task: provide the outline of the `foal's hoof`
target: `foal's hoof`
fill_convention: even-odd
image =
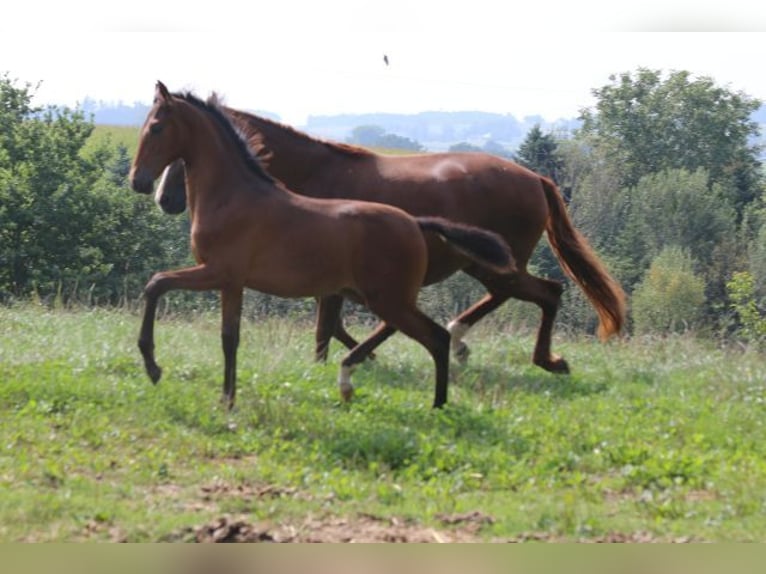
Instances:
[[[570,369],[566,360],[556,355],[552,355],[550,359],[540,360],[535,360],[534,363],[547,371],[557,374],[570,374]]]
[[[160,379],[162,375],[162,368],[155,364],[153,365],[147,365],[146,368],[147,373],[150,379],[153,384],[157,384]]]
[[[454,358],[461,364],[466,364],[471,353],[470,349],[464,342],[460,342],[458,346],[453,350]]]
[[[233,397],[230,397],[224,393],[221,395],[220,402],[225,409],[230,412],[234,409],[235,401]]]

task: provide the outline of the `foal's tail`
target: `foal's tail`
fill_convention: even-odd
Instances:
[[[504,239],[494,232],[436,217],[416,217],[417,222],[423,231],[436,233],[455,249],[473,261],[495,272],[505,274],[516,271],[516,265],[508,245]]]
[[[540,177],[550,213],[546,226],[547,235],[551,246],[565,272],[580,286],[594,307],[600,319],[598,335],[603,340],[619,332],[624,327],[626,311],[626,296],[618,282],[612,278],[585,239],[574,227],[569,217],[562,197],[555,184],[545,177]]]

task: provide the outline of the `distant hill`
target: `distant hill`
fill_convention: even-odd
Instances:
[[[310,116],[304,129],[309,133],[325,138],[342,141],[346,140],[354,128],[364,125],[380,126],[387,132],[415,140],[430,150],[442,150],[458,143],[468,143],[482,148],[490,141],[511,149],[517,148],[533,125],[540,124],[544,131],[571,131],[579,125],[579,121],[574,119],[562,119],[555,122],[546,122],[541,116],[526,117],[520,120],[510,114],[501,114],[477,111],[443,112],[430,111],[416,114],[388,114],[384,113],[323,116]]]
[[[104,102],[86,98],[80,107],[86,115],[92,114],[94,121],[97,125],[126,126],[141,126],[150,108],[149,106],[138,102],[132,104]]]
[[[416,114],[402,114],[380,113],[325,115],[309,116],[306,125],[293,127],[318,137],[345,142],[355,127],[372,125],[381,127],[387,132],[414,140],[430,151],[440,151],[459,143],[468,143],[478,147],[485,147],[488,143],[497,144],[511,150],[516,150],[534,125],[539,124],[543,130],[561,133],[570,133],[580,125],[579,119],[565,118],[550,122],[539,116],[531,116],[518,119],[514,115],[474,111],[445,112],[429,111]],[[138,102],[131,104],[120,103],[116,104],[86,99],[80,107],[88,114],[93,114],[95,124],[117,126],[141,126],[150,107]],[[766,141],[766,104],[752,115],[753,120],[760,124],[762,133],[761,141]],[[258,114],[279,121],[279,115],[265,111],[253,111]]]

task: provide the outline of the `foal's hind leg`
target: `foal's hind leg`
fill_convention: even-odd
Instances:
[[[405,304],[393,305],[379,305],[370,304],[370,309],[383,319],[406,335],[422,344],[431,355],[434,361],[436,374],[434,408],[440,408],[447,402],[448,392],[448,381],[450,333],[418,309],[413,306],[408,308]]]
[[[532,361],[545,370],[556,373],[570,373],[566,360],[551,352],[552,329],[559,306],[563,288],[559,282],[533,276],[522,270],[509,277],[485,273],[480,270],[472,268],[465,270],[487,287],[489,294],[450,323],[450,331],[462,336],[481,319],[510,298],[515,298],[534,303],[540,307],[542,314]],[[453,338],[453,351],[456,343]],[[456,337],[458,343],[462,342]]]

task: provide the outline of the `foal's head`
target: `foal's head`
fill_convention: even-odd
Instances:
[[[177,116],[176,109],[179,105],[179,101],[170,94],[165,85],[158,81],[156,86],[153,104],[142,127],[138,146],[131,170],[130,177],[131,185],[135,191],[147,194],[151,193],[154,180],[158,177],[163,168],[176,159],[180,157],[182,137],[181,129]]]

